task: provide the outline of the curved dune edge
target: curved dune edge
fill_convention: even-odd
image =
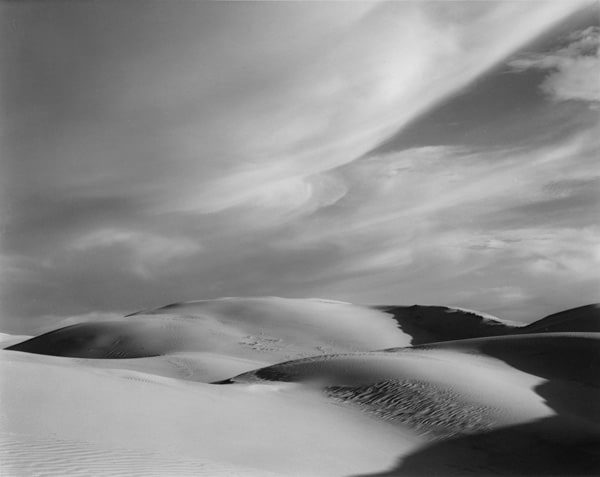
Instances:
[[[7,349],[58,356],[98,359],[124,359],[159,356],[174,353],[203,351],[272,363],[300,357],[349,351],[360,351],[498,334],[515,328],[491,316],[466,310],[438,306],[384,307],[369,307],[321,299],[288,299],[273,297],[227,298],[176,303],[155,309],[133,313],[119,320],[101,321],[87,321],[66,326],[7,347]]]
[[[410,429],[431,443],[400,459],[396,467],[385,472],[364,474],[375,476],[495,474],[516,475],[595,475],[600,469],[600,457],[597,452],[600,441],[600,377],[597,372],[600,361],[600,333],[548,333],[473,339],[373,352],[309,358],[272,366],[229,379],[226,383],[294,382],[318,389],[335,402],[364,413],[372,418]],[[571,454],[561,459],[557,455],[561,448]]]
[[[91,367],[127,369],[180,379],[203,382],[215,381],[272,364],[304,357],[451,341],[459,339],[532,333],[538,324],[544,325],[553,315],[525,327],[514,326],[495,317],[467,310],[440,306],[368,307],[321,299],[286,299],[274,297],[228,298],[177,303],[132,314],[119,320],[103,321],[88,321],[67,326],[33,338],[5,336],[6,349],[48,355],[82,359]],[[592,328],[598,320],[594,313],[598,308],[592,305],[559,313],[563,329],[572,318],[575,329]]]
[[[27,335],[14,335],[6,333],[0,333],[0,348],[6,349],[14,345],[17,345],[28,340],[34,337]]]
[[[382,311],[341,303],[266,298],[214,300],[175,305],[114,321],[81,323],[39,336],[0,352],[0,397],[3,413],[0,417],[0,461],[7,462],[13,475],[29,475],[43,469],[44,475],[172,475],[167,467],[178,468],[177,475],[256,475],[345,476],[535,474],[593,475],[600,467],[594,453],[600,443],[599,377],[600,332],[531,332],[534,326],[516,328],[487,317],[443,307],[396,307],[410,310],[401,321]],[[446,329],[453,319],[462,334],[507,329],[506,335],[451,339],[406,347],[406,340],[418,341],[428,334]],[[596,323],[577,309],[561,313],[560,326],[566,326],[570,315],[578,328]],[[44,347],[62,351],[62,356],[46,355]],[[420,335],[405,331],[421,323]],[[235,383],[229,386],[214,386],[207,382]],[[561,448],[570,454],[559,460]],[[332,310],[341,313],[328,320]],[[371,344],[385,343],[374,351]],[[35,346],[30,354],[24,346]]]
[[[435,342],[503,335],[519,332],[522,327],[515,324],[487,314],[465,309],[442,306],[414,305],[412,306],[377,306],[376,308],[390,315],[398,324],[403,331],[411,336],[411,346]]]
[[[522,328],[522,332],[527,333],[554,332],[600,332],[600,303],[596,303],[567,310],[550,315],[540,320],[534,322]]]
[[[9,350],[87,360],[86,365],[104,368],[127,369],[200,382],[211,382],[279,362],[310,356],[377,349],[393,346],[406,346],[416,341],[420,342],[428,331],[397,320],[393,315],[380,309],[321,299],[286,299],[274,297],[228,298],[178,303],[155,309],[138,312],[119,320],[82,322],[61,328],[10,346]],[[442,307],[416,307],[433,316],[432,322],[443,315],[442,329],[447,329],[449,323],[453,323],[460,333],[470,336],[469,328],[483,320],[493,329],[495,321],[475,314]]]
[[[59,356],[114,359],[157,356],[179,352],[212,352],[247,359],[255,359],[272,363],[297,357],[338,352],[365,350],[384,347],[409,345],[410,339],[387,314],[366,307],[336,302],[265,297],[261,298],[235,298],[199,301],[169,305],[158,309],[135,313],[120,320],[83,322],[55,330],[9,348],[14,350]]]
[[[422,441],[408,431],[400,430],[329,402],[319,393],[294,386],[219,386],[190,382],[126,370],[96,369],[75,364],[72,360],[30,354],[1,351],[0,356],[0,374],[5,384],[0,389],[0,397],[4,411],[0,416],[3,442],[0,446],[0,459],[11,464],[13,475],[29,475],[26,469],[43,468],[44,475],[69,476],[73,466],[97,470],[92,475],[142,475],[144,469],[154,466],[156,475],[177,475],[165,468],[174,459],[180,461],[184,471],[207,468],[223,471],[223,475],[267,475],[346,476],[358,472],[383,471],[393,465],[399,454],[407,453],[419,446]],[[141,463],[141,456],[147,456],[148,462]]]
[[[381,419],[397,422],[434,437],[471,433],[519,423],[556,414],[538,389],[552,381],[558,394],[562,393],[561,410],[571,405],[569,416],[583,418],[590,408],[578,410],[574,404],[579,398],[591,403],[599,385],[595,364],[600,361],[600,334],[553,334],[486,338],[444,343],[412,348],[400,348],[382,351],[313,357],[279,364],[242,374],[224,382],[229,383],[294,382],[318,388],[333,399],[361,407],[364,411]]]

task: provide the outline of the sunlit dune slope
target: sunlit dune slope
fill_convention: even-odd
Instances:
[[[193,352],[214,353],[271,363],[303,356],[350,351],[357,351],[499,334],[512,330],[511,326],[491,317],[473,312],[437,306],[388,307],[368,307],[324,300],[263,297],[259,298],[228,298],[178,303],[156,309],[134,313],[120,320],[83,322],[55,330],[9,347],[14,350],[67,357],[122,359],[158,356],[172,353]]]
[[[108,476],[119,477],[178,476],[279,477],[284,476],[323,477],[348,476],[354,473],[382,471],[390,467],[398,456],[411,452],[421,442],[412,434],[373,420],[362,414],[333,405],[321,394],[294,386],[215,386],[120,369],[95,369],[74,360],[43,355],[0,351],[0,399],[3,411],[0,416],[0,476]]]
[[[136,313],[117,320],[80,322],[23,341],[17,337],[5,337],[9,350],[65,357],[85,359],[88,366],[127,369],[195,381],[210,382],[269,365],[304,357],[407,346],[477,337],[530,332],[555,316],[561,316],[560,327],[568,330],[571,323],[576,331],[593,323],[597,307],[588,306],[554,315],[526,327],[518,327],[491,316],[467,310],[439,306],[369,307],[316,299],[288,299],[272,297],[254,298],[227,298],[180,303]]]
[[[198,351],[216,353],[247,359],[255,359],[275,362],[300,356],[406,345],[410,340],[387,315],[368,308],[341,303],[312,300],[270,298],[234,298],[183,303],[134,314],[120,320],[85,322],[59,329],[10,347],[9,349],[34,353],[85,358],[133,358],[164,355],[169,353]]]
[[[598,368],[600,361],[600,334],[584,333],[554,333],[550,334],[496,337],[434,344],[411,348],[399,348],[382,351],[313,357],[279,364],[240,375],[223,383],[274,382],[294,382],[321,389],[335,399],[361,407],[367,412],[384,419],[398,422],[429,434],[445,436],[463,433],[478,432],[555,414],[556,409],[567,412],[571,417],[597,420],[600,414],[596,400],[600,398]],[[550,397],[536,390],[544,386]],[[548,391],[546,382],[552,382],[552,389]],[[547,406],[544,400],[552,401],[552,407]]]

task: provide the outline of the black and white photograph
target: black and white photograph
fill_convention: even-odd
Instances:
[[[230,1],[176,0],[0,0],[0,477],[559,477],[600,475],[600,0]]]

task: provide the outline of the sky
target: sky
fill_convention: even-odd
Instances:
[[[353,2],[213,2],[128,0],[99,2],[5,2],[0,5],[0,210],[0,332],[35,333],[50,329],[64,320],[110,317],[179,301],[234,296],[319,297],[368,304],[435,304],[467,307],[525,323],[568,308],[599,301],[600,225],[597,219],[600,196],[600,57],[600,3],[587,1]]]

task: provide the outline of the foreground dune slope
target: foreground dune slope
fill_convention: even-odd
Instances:
[[[272,366],[236,377],[224,383],[271,382],[295,382],[319,389],[334,401],[361,411],[375,418],[410,428],[433,443],[405,456],[394,470],[372,475],[463,475],[471,472],[475,475],[503,474],[512,475],[592,475],[600,469],[600,385],[598,372],[600,361],[600,333],[548,333],[537,335],[511,336],[475,339],[374,352],[309,358]],[[561,448],[570,455],[557,454]]]
[[[558,476],[577,475],[594,476],[600,474],[600,376],[598,372],[600,361],[600,333],[545,333],[536,335],[478,339],[428,345],[420,348],[485,354],[501,360],[520,370],[545,379],[532,389],[544,400],[544,404],[552,410],[552,415],[507,426],[502,426],[479,433],[458,435],[423,447],[408,456],[401,457],[394,468],[380,473],[358,474],[364,477],[419,476],[441,475],[450,476],[479,475],[526,475],[531,476],[554,475]]]
[[[0,416],[0,456],[3,476],[103,476],[107,475],[140,476],[226,475],[231,476],[346,476],[358,471],[364,472],[383,471],[393,465],[398,455],[410,452],[420,444],[420,440],[407,431],[375,421],[362,414],[333,405],[321,394],[293,385],[265,385],[220,386],[179,380],[126,370],[91,368],[68,359],[16,352],[0,351],[0,364],[2,412]]]

